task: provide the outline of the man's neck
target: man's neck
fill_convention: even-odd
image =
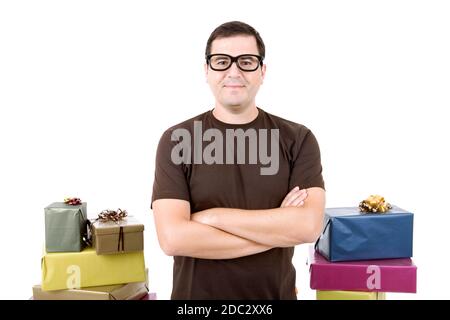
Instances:
[[[213,111],[213,116],[217,119],[223,122],[231,124],[243,124],[248,123],[252,121],[257,118],[259,112],[255,104],[245,108],[240,106],[232,107],[224,107],[218,104],[217,103]]]

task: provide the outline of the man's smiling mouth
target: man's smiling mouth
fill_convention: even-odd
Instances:
[[[246,86],[242,85],[224,85],[224,87],[229,88],[242,88]]]

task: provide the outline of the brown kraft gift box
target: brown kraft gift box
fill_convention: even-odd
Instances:
[[[95,248],[98,255],[110,254],[114,254],[137,251],[143,251],[143,237],[144,225],[139,222],[133,217],[127,217],[119,221],[107,221],[103,222],[98,220],[91,222],[92,243]]]

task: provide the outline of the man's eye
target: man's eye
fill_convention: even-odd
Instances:
[[[224,65],[228,63],[228,61],[226,60],[217,60],[215,63],[215,64]]]
[[[257,61],[255,59],[251,58],[243,58],[245,59],[241,59],[240,63],[243,65],[253,65],[257,63]]]

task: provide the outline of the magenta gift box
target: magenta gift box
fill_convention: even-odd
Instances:
[[[417,269],[413,262],[410,258],[359,261],[337,262],[330,262],[322,256],[311,247],[309,263],[310,265],[310,289],[321,290],[361,291],[416,293]]]
[[[139,300],[157,300],[157,296],[156,293],[148,293]]]

